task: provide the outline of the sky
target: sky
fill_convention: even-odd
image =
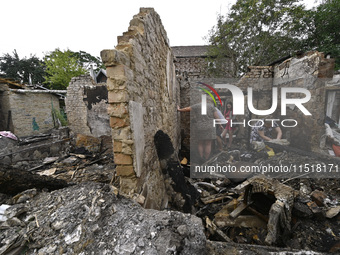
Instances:
[[[100,56],[100,51],[104,49],[114,49],[117,44],[117,37],[128,29],[130,20],[139,12],[139,7],[152,7],[160,16],[170,42],[170,46],[208,45],[206,38],[217,21],[218,14],[225,15],[229,9],[236,0],[212,0],[208,1],[186,0],[174,0],[170,1],[158,0],[97,0],[93,1],[83,0],[1,0],[0,5],[1,12],[0,17],[1,30],[0,37],[0,57],[7,53],[12,54],[15,48],[20,58],[29,57],[33,55],[42,58],[45,54],[58,48],[61,50],[84,51],[94,56]],[[314,0],[303,0],[307,3],[312,4]]]

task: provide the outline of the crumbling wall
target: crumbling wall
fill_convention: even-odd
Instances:
[[[326,90],[325,81],[328,79],[333,77],[334,67],[334,59],[328,59],[324,58],[324,54],[319,52],[310,52],[299,58],[291,58],[274,67],[274,82],[273,86],[277,86],[279,90],[283,87],[299,87],[307,89],[311,94],[311,98],[308,102],[303,104],[308,111],[312,114],[311,116],[305,115],[296,107],[287,105],[287,115],[280,118],[293,119],[297,121],[298,125],[293,128],[283,128],[285,132],[289,132],[290,143],[294,147],[310,151],[317,151],[319,148],[320,139],[324,132],[324,125],[326,109]],[[299,97],[304,97],[300,95],[288,95],[288,98]],[[280,106],[277,109],[281,111]]]
[[[180,84],[180,107],[182,108],[187,107],[191,105],[190,98],[193,93],[198,90],[198,87],[204,87],[204,85],[200,85],[200,82],[207,84],[213,87],[217,84],[234,84],[239,80],[236,78],[227,78],[229,77],[221,78],[213,78],[191,79],[189,76],[177,75],[177,78]],[[190,113],[181,113],[180,117],[181,119],[181,124],[180,129],[181,127],[182,151],[183,153],[183,149],[190,149]],[[232,101],[230,92],[228,93],[226,89],[217,89],[220,97],[222,101],[223,105],[221,105],[217,97],[215,98],[217,103],[216,107],[224,114],[224,110],[226,102]]]
[[[279,119],[281,124],[283,120],[293,119],[298,123],[296,127],[282,127],[284,137],[290,140],[292,146],[305,150],[312,151],[318,150],[320,138],[324,131],[325,105],[326,101],[325,82],[325,78],[332,78],[334,67],[334,59],[325,59],[323,53],[315,52],[310,52],[298,58],[290,58],[275,66],[250,66],[248,71],[236,85],[243,91],[245,98],[245,104],[246,114],[245,112],[246,126],[248,120],[263,118],[263,116],[258,116],[251,113],[248,108],[247,100],[247,87],[253,88],[253,98],[252,103],[255,109],[260,110],[266,110],[271,108],[273,100],[272,87],[278,87],[278,100],[277,109],[272,115],[275,119]],[[304,88],[310,91],[311,95],[311,99],[303,105],[313,116],[304,115],[296,106],[288,105],[286,115],[281,115],[281,89],[284,87],[291,87]],[[297,93],[288,93],[287,98],[303,98],[304,95]],[[244,128],[244,136],[249,138],[250,127]],[[285,125],[293,126],[295,121],[285,122]],[[252,121],[251,125],[256,124]]]
[[[35,164],[41,160],[48,157],[58,157],[63,155],[70,150],[69,133],[69,129],[66,127],[57,129],[53,129],[51,133],[37,136],[27,137],[21,141],[14,140],[6,137],[1,137],[0,142],[0,167],[6,167],[10,166],[14,168],[24,169],[28,169],[32,168],[32,164]]]
[[[77,134],[82,134],[97,137],[104,135],[110,135],[111,131],[109,124],[109,117],[107,111],[107,99],[108,97],[106,84],[96,84],[90,76],[84,75],[81,76],[72,78],[72,79],[67,89],[67,96],[65,100],[67,116],[70,129]]]
[[[221,59],[217,60],[216,56],[211,56],[211,53],[209,53],[209,46],[205,45],[206,46],[179,46],[171,47],[175,57],[174,63],[176,68],[176,74],[179,76],[188,77],[192,80],[207,78],[222,77],[226,78],[229,77],[233,77],[235,73],[235,67],[232,61],[230,56],[225,56]],[[219,66],[217,69],[217,65]]]
[[[11,113],[10,108],[9,99],[8,95],[9,95],[7,86],[2,85],[0,89],[0,130],[4,130],[11,131],[13,130],[13,125],[11,125],[10,118]]]
[[[154,143],[154,136],[158,130],[163,130],[171,139],[177,152],[179,147],[179,119],[176,110],[176,106],[179,101],[179,91],[175,76],[175,69],[173,63],[173,56],[169,44],[167,36],[158,14],[151,8],[141,8],[140,13],[134,16],[130,23],[128,31],[118,38],[118,44],[115,50],[102,50],[101,56],[106,67],[107,75],[108,94],[110,121],[114,146],[114,155],[117,173],[120,177],[121,191],[128,193],[142,193],[146,198],[144,206],[148,208],[164,208],[167,204],[163,178]]]
[[[60,109],[58,96],[48,93],[25,93],[12,91],[8,88],[3,88],[1,93],[1,99],[2,101],[1,106],[2,116],[5,118],[2,126],[7,129],[8,126],[10,131],[19,137],[23,137],[46,132],[53,128],[55,124],[53,119],[52,112],[53,109],[58,110]]]

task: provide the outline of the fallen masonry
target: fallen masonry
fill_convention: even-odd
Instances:
[[[24,252],[24,254],[178,254],[205,254],[206,239],[200,219],[193,215],[170,211],[145,210],[135,202],[114,194],[113,186],[97,183],[86,183],[51,192],[43,192],[38,194],[27,203],[16,204],[7,209],[5,215],[9,219],[1,224],[1,241],[0,254],[9,254],[9,252]]]
[[[103,152],[91,153],[81,148],[58,157],[49,157],[37,161],[26,170],[2,168],[0,173],[4,176],[8,176],[8,172],[15,174],[13,179],[2,180],[0,202],[4,208],[0,210],[1,221],[0,230],[1,239],[0,250],[3,254],[19,251],[29,254],[59,254],[63,252],[67,254],[89,254],[96,249],[115,254],[153,254],[190,254],[187,250],[199,250],[199,254],[259,254],[270,254],[274,252],[285,252],[291,254],[307,251],[317,253],[339,251],[339,240],[340,184],[338,179],[302,179],[297,177],[273,179],[265,176],[236,176],[230,179],[217,175],[202,179],[192,179],[188,177],[190,161],[176,158],[170,138],[160,130],[155,137],[155,144],[167,189],[168,207],[162,211],[144,209],[140,206],[145,206],[145,195],[136,193],[122,195],[119,190],[119,178],[115,173],[115,167],[111,155]],[[281,146],[277,148],[274,156],[269,157],[255,151],[234,150],[218,153],[211,159],[237,166],[280,162],[284,164],[307,162],[312,164],[323,163],[328,157],[307,157],[311,154],[299,155],[299,149],[289,152],[290,148]],[[157,244],[168,240],[168,236],[172,236],[166,248]],[[31,186],[22,177],[35,179]],[[64,186],[54,187],[48,185],[62,183]],[[15,189],[22,184],[27,184],[21,189]],[[189,229],[194,236],[187,236]],[[134,233],[143,236],[133,237]],[[132,228],[131,225],[143,227]],[[242,147],[238,142],[235,146]]]
[[[190,88],[200,78],[205,79],[203,56],[189,59],[187,54],[174,55],[159,16],[152,8],[141,8],[140,13],[134,16],[127,31],[118,37],[118,44],[115,50],[102,50],[101,56],[106,67],[107,84],[98,86],[88,77],[74,77],[67,92],[69,129],[63,128],[50,134],[37,134],[37,122],[33,127],[33,136],[17,141],[5,136],[0,139],[0,163],[7,167],[0,167],[0,254],[199,254],[215,255],[296,254],[338,254],[340,250],[340,183],[336,166],[320,178],[318,173],[311,175],[307,170],[338,165],[340,160],[328,155],[340,146],[339,133],[333,124],[323,136],[325,112],[319,106],[328,105],[333,118],[337,116],[338,85],[325,87],[324,81],[316,82],[316,78],[329,77],[335,60],[327,59],[320,52],[309,52],[298,58],[290,58],[275,66],[249,67],[249,72],[236,84],[244,92],[247,87],[253,87],[255,104],[261,109],[269,108],[273,86],[308,87],[319,97],[313,97],[307,107],[313,113],[313,119],[300,115],[293,109],[287,109],[287,118],[296,119],[300,127],[284,133],[292,146],[286,144],[272,145],[258,144],[252,148],[247,145],[249,130],[240,125],[230,150],[213,151],[213,156],[203,166],[213,163],[236,170],[230,175],[212,172],[190,179],[190,171],[196,160],[190,154],[190,137],[189,116],[180,115],[176,110],[177,106],[189,106]],[[265,166],[281,166],[279,173],[264,176],[242,171],[244,167],[251,170]],[[196,68],[175,66],[175,64],[203,63],[202,73]],[[282,166],[304,171],[292,174],[280,173]],[[204,81],[210,84],[222,84],[228,82],[224,78]],[[301,73],[310,75],[311,85],[299,78]],[[219,91],[225,102],[231,95],[226,91]],[[280,122],[283,128],[288,123]],[[332,100],[326,100],[327,93]],[[323,153],[319,153],[319,143]]]
[[[290,254],[325,254],[317,252],[299,251],[290,249],[257,245],[247,245],[229,241],[224,243],[207,240],[203,224],[201,219],[191,214],[184,214],[177,211],[160,211],[149,209],[144,209],[136,202],[116,194],[116,190],[113,185],[90,182],[74,185],[70,187],[50,192],[40,192],[35,189],[24,192],[16,197],[21,197],[25,194],[31,195],[6,208],[3,216],[7,219],[0,224],[0,254],[191,254],[250,254]]]

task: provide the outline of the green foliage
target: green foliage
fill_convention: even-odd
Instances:
[[[7,78],[11,78],[20,82],[28,84],[31,78],[32,84],[39,84],[43,83],[48,85],[52,89],[66,89],[72,77],[78,76],[82,74],[89,73],[91,66],[97,73],[101,68],[105,68],[100,58],[99,57],[95,57],[84,51],[74,52],[69,50],[63,51],[57,49],[44,56],[44,61],[42,61],[38,58],[34,56],[27,58],[20,59],[15,49],[12,54],[13,55],[7,53],[0,57],[0,75]]]
[[[22,83],[29,83],[30,77],[33,84],[43,83],[44,79],[44,71],[43,62],[38,58],[34,56],[27,58],[20,59],[15,49],[12,54],[4,54],[0,59],[0,71],[2,75],[7,78],[11,78],[18,81]]]
[[[74,52],[68,50],[64,52],[58,49],[57,49],[44,57],[44,61],[46,68],[45,84],[48,84],[50,88],[55,89],[66,89],[72,77],[75,77],[86,73],[85,69],[80,63],[78,57],[74,56]]]
[[[72,77],[75,77],[84,74],[89,73],[91,66],[95,71],[99,71],[101,68],[105,68],[100,58],[99,57],[95,57],[84,51],[74,52],[70,50],[63,51],[56,49],[44,57],[44,61],[46,68],[45,84],[48,84],[50,88],[57,89],[66,89]]]
[[[73,52],[73,56],[77,58],[80,64],[88,71],[90,70],[91,66],[92,66],[94,71],[98,72],[101,69],[105,69],[105,67],[100,58],[99,57],[95,57],[84,51],[81,51],[77,52]]]
[[[336,59],[336,64],[335,68],[340,70],[340,23],[339,25],[340,17],[340,0],[335,0],[331,1],[326,1],[313,10],[314,29],[312,34],[309,38],[308,42],[312,48],[314,48],[327,54],[330,53],[332,57]]]
[[[267,65],[280,58],[291,54],[296,51],[304,49],[306,39],[310,30],[311,22],[310,13],[296,0],[239,0],[232,6],[230,11],[226,17],[222,16],[218,17],[218,24],[210,33],[209,39],[211,46],[210,54],[220,59],[226,55],[231,56],[234,66],[239,70],[234,74],[236,76],[246,72],[248,66],[253,65]]]
[[[62,110],[58,110],[54,108],[52,108],[52,115],[54,123],[55,128],[56,127],[63,126],[67,126],[68,124],[66,115]]]

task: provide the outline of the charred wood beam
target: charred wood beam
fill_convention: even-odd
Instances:
[[[53,93],[66,94],[67,92],[67,90],[35,90],[19,89],[10,89],[10,91],[17,93]]]
[[[233,193],[228,193],[226,194],[220,194],[212,195],[208,197],[201,198],[201,200],[205,205],[216,202],[226,199],[232,199],[234,198],[230,196],[235,194]]]
[[[265,144],[272,148],[276,153],[285,151],[297,154],[303,156],[311,157],[316,159],[319,160],[330,162],[334,162],[336,164],[340,164],[340,158],[332,157],[333,156],[323,155],[324,154],[309,151],[305,151],[300,149],[289,146],[278,144],[270,142],[265,142]]]
[[[0,193],[11,195],[14,195],[28,189],[35,188],[39,189],[43,189],[54,190],[63,188],[69,186],[67,182],[63,180],[53,178],[49,176],[41,176],[24,170],[14,169],[0,169]]]
[[[22,141],[21,140],[18,144],[20,145],[24,145],[33,143],[41,141],[50,139],[52,137],[45,136],[47,137],[39,137],[30,139],[26,139]]]
[[[12,153],[2,154],[1,153],[0,158],[8,156],[19,153],[35,149],[40,148],[45,146],[49,146],[53,144],[58,143],[66,142],[71,140],[71,138],[67,138],[65,139],[56,141],[48,143],[41,144],[36,146],[34,146],[24,149],[16,151],[10,152]]]

